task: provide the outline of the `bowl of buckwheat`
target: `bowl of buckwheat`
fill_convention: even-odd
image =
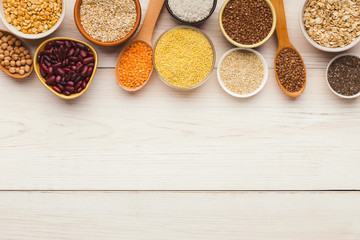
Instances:
[[[95,44],[102,46],[115,46],[123,43],[132,37],[138,28],[141,20],[141,6],[139,0],[76,0],[74,11],[74,20],[79,31],[86,39]]]
[[[27,39],[38,39],[43,38],[53,33],[61,24],[65,15],[65,8],[66,1],[60,0],[4,0],[0,2],[0,18],[8,30],[19,37]]]
[[[299,18],[300,26],[303,34],[310,44],[311,44],[318,49],[328,52],[340,52],[348,50],[356,45],[360,42],[360,4],[359,0],[349,0],[345,1],[339,0],[304,0],[303,5],[300,11]]]

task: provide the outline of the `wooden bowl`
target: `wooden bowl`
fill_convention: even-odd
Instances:
[[[11,77],[18,79],[23,79],[27,77],[33,72],[34,68],[34,63],[35,65],[34,58],[32,56],[30,48],[19,38],[12,33],[4,30],[0,29],[0,33],[1,32],[5,34],[10,35],[14,37],[20,41],[24,47],[28,50],[32,60],[33,60],[33,64],[30,66],[30,70],[27,74],[26,72],[24,75],[17,74],[19,73],[12,74],[4,67],[0,64],[0,69],[5,73]]]
[[[74,19],[77,27],[80,32],[86,39],[95,44],[102,46],[115,46],[121,44],[125,42],[132,37],[137,30],[140,24],[141,18],[141,6],[139,0],[134,0],[136,8],[136,11],[137,15],[135,24],[133,29],[123,38],[119,40],[112,42],[104,42],[97,40],[93,38],[88,34],[86,32],[81,23],[80,16],[80,7],[82,3],[82,0],[76,0],[76,2],[74,8]]]
[[[223,13],[227,4],[232,0],[226,0],[222,6],[220,11],[219,18],[219,22],[220,28],[223,34],[228,41],[232,44],[240,48],[256,48],[262,45],[269,40],[275,31],[277,18],[276,15],[275,9],[271,1],[269,0],[264,0],[269,6],[271,10],[273,19],[273,21],[271,29],[268,35],[261,41],[257,43],[250,45],[242,44],[235,41],[227,34],[223,26],[222,20],[223,18]]]
[[[97,68],[98,61],[98,57],[96,51],[88,44],[79,40],[63,37],[55,37],[57,38],[52,38],[45,41],[38,47],[34,56],[34,63],[36,75],[37,75],[41,83],[50,91],[57,96],[63,99],[69,100],[70,99],[74,99],[80,96],[86,92],[90,85],[95,75]],[[37,57],[40,52],[43,51],[47,43],[50,42],[56,41],[57,40],[67,40],[81,43],[88,47],[90,49],[94,56],[95,60],[94,65],[93,72],[88,83],[87,84],[84,90],[83,90],[79,93],[75,93],[68,96],[61,94],[57,92],[50,86],[45,83],[46,81],[42,76],[40,72],[40,67],[38,62],[37,61]]]

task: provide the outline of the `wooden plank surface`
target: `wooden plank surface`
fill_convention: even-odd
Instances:
[[[100,66],[92,85],[86,94],[73,101],[65,101],[54,96],[41,85],[34,73],[30,79],[17,81],[0,73],[0,112],[0,189],[5,190],[212,190],[301,190],[360,189],[359,163],[360,145],[358,140],[360,120],[359,100],[345,101],[334,96],[327,87],[324,78],[326,64],[333,55],[319,52],[309,45],[301,34],[297,21],[300,2],[287,0],[286,5],[290,37],[304,56],[308,69],[308,86],[303,96],[295,100],[287,98],[278,87],[272,70],[267,84],[261,94],[251,99],[239,100],[226,95],[217,82],[215,70],[207,84],[192,92],[177,92],[164,85],[154,73],[147,87],[137,94],[127,94],[117,86],[113,68],[119,47],[107,49],[96,47],[100,55]],[[219,1],[217,10],[208,22],[200,27],[213,38],[219,58],[230,46],[222,35],[217,24],[218,11],[223,1]],[[68,5],[66,19],[54,36],[68,36],[83,40],[72,20],[73,0]],[[271,69],[276,47],[276,36],[259,49],[265,56]],[[164,8],[154,38],[170,27],[176,25]],[[30,41],[33,53],[40,41]],[[148,1],[143,0],[142,5],[145,9]]]
[[[168,193],[162,192],[28,192],[2,192],[0,200],[0,239],[43,240],[53,239],[78,240],[100,239],[105,240],[116,239],[181,240],[185,239],[214,240],[222,239],[233,240],[258,240],[262,239],[273,240],[285,239],[290,240],[358,240],[360,235],[360,204],[360,193],[304,193],[300,192],[264,193],[259,192],[247,193],[234,192],[230,193],[216,192],[207,193],[189,192]]]

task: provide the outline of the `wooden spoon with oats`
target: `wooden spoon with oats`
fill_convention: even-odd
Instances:
[[[278,41],[278,48],[275,59],[275,69],[277,81],[279,85],[282,90],[287,96],[295,98],[300,96],[304,92],[306,84],[306,70],[304,62],[301,56],[297,50],[293,46],[289,40],[287,28],[286,19],[283,0],[272,0],[273,5],[274,5],[277,17],[276,29]]]

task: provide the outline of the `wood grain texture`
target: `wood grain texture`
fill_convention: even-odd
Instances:
[[[359,100],[346,101],[333,95],[325,83],[325,66],[333,55],[322,53],[310,46],[301,35],[297,18],[300,2],[287,0],[285,6],[287,13],[290,39],[304,57],[308,70],[308,86],[301,98],[294,100],[285,96],[277,85],[274,73],[271,69],[268,83],[258,96],[245,100],[234,99],[226,94],[217,83],[215,70],[209,81],[199,89],[191,92],[177,92],[164,85],[154,73],[148,85],[136,94],[125,93],[116,83],[114,69],[117,54],[120,48],[110,48],[96,47],[100,56],[100,69],[88,91],[81,98],[71,101],[59,99],[42,86],[34,74],[28,79],[20,81],[12,79],[0,72],[0,113],[0,190],[200,190],[299,190],[360,189],[359,163],[360,145],[358,140],[360,120]],[[231,47],[222,35],[217,24],[218,11],[201,27],[213,40],[219,57]],[[68,36],[83,40],[72,21],[72,9],[74,1],[69,1],[66,18],[60,28],[53,36]],[[176,23],[164,8],[156,28],[154,38]],[[260,49],[272,69],[276,49],[275,36]],[[34,52],[39,42],[32,41],[31,45]],[[147,1],[140,1],[143,7],[147,7]],[[218,10],[224,1],[219,1]]]
[[[0,199],[0,239],[43,240],[53,239],[74,240],[83,240],[96,239],[111,240],[116,239],[181,240],[185,239],[214,240],[222,239],[231,240],[257,240],[261,239],[274,240],[284,239],[289,240],[358,240],[360,236],[360,208],[358,203],[360,199],[360,193],[263,193],[259,192],[249,193],[213,193],[181,192],[177,193],[151,192],[54,192],[3,192]]]

